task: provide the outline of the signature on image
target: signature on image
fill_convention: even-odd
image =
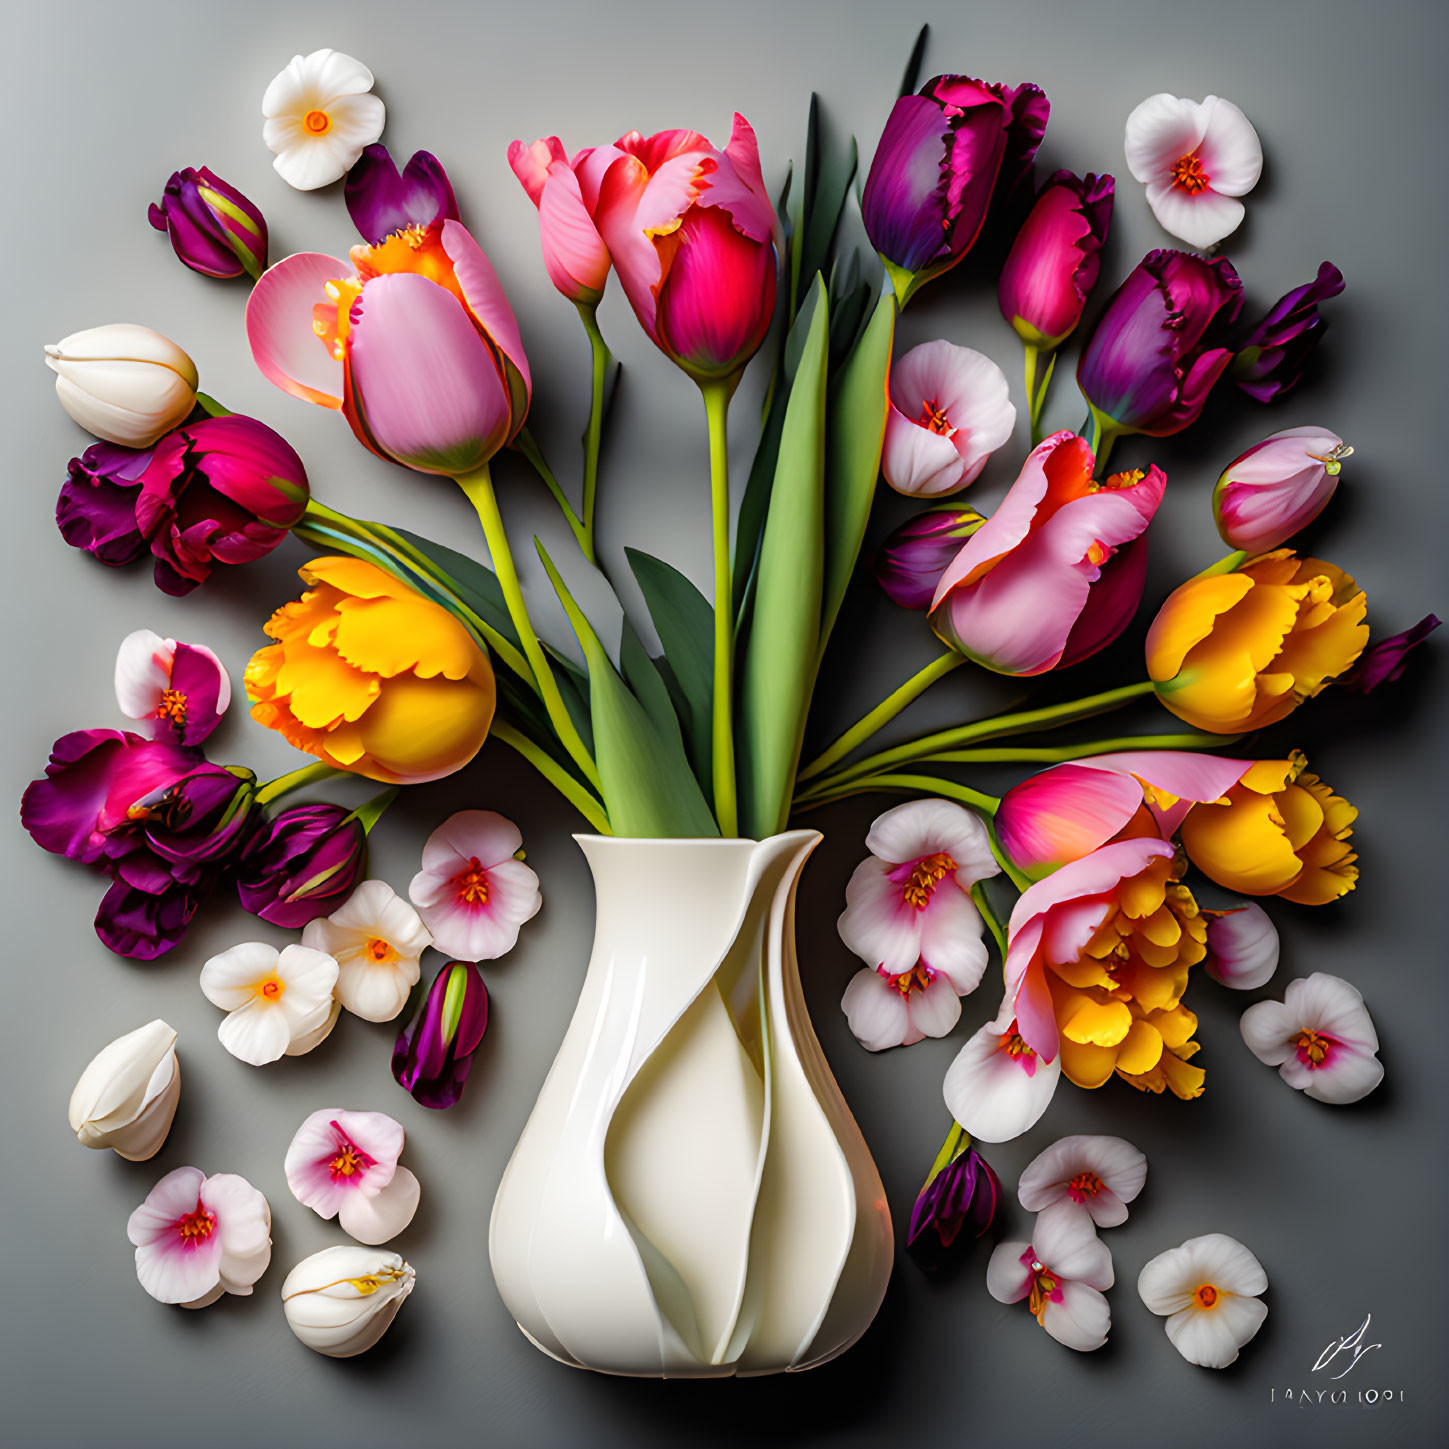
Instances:
[[[1383,1345],[1365,1342],[1371,1321],[1371,1314],[1366,1316],[1363,1322],[1354,1333],[1329,1343],[1322,1352],[1313,1366],[1313,1372],[1327,1369],[1345,1352],[1349,1352],[1351,1357],[1338,1373],[1330,1376],[1335,1381],[1346,1376],[1366,1354]]]

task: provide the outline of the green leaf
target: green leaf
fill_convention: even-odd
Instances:
[[[760,552],[741,689],[742,747],[738,763],[741,782],[741,829],[759,839],[782,829],[788,812],[818,657],[823,566],[829,306],[823,279],[817,275],[799,318],[808,325],[788,400]]]
[[[841,371],[830,402],[825,491],[825,575],[820,627],[822,653],[839,612],[863,542],[878,478],[888,403],[887,386],[897,308],[895,294],[884,286],[873,315]]]
[[[817,98],[812,95],[810,120],[811,140],[808,150],[803,221],[804,239],[801,251],[800,277],[811,277],[817,272],[828,274],[831,247],[858,164],[858,149],[854,136],[849,138],[848,145],[837,151],[822,136],[823,128],[817,121]]]
[[[406,530],[385,525],[370,524],[381,536],[394,535],[435,563],[458,584],[460,597],[505,638],[517,646],[520,642],[508,612],[501,588],[493,571],[481,562],[457,551]]]
[[[676,720],[671,731],[637,698],[614,667],[590,623],[577,605],[543,546],[536,540],[538,551],[586,658],[595,752],[603,800],[613,829],[617,835],[654,838],[718,836],[719,829],[687,761]],[[656,673],[653,680],[663,689]]]
[[[904,96],[917,90],[923,61],[929,35],[929,24],[923,24],[914,44],[903,75],[899,95]]]

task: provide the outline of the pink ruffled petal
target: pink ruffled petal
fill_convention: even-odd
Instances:
[[[352,276],[351,264],[325,254],[299,253],[284,259],[265,271],[252,290],[246,308],[246,330],[257,366],[272,383],[292,395],[329,408],[342,408],[343,364],[318,337],[313,326],[315,304],[326,302],[325,284]]]
[[[559,291],[574,300],[600,297],[606,285],[611,265],[609,252],[599,235],[585,204],[577,176],[565,164],[553,166],[539,201],[539,218],[544,263],[550,279]]]

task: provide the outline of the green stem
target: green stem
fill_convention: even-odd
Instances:
[[[736,837],[738,827],[734,749],[732,725],[733,629],[731,586],[729,487],[727,440],[728,412],[734,381],[701,384],[708,426],[710,462],[712,527],[714,566],[714,648],[712,737],[713,791],[716,818],[724,838]]]
[[[798,772],[797,779],[804,782],[818,775],[861,745],[917,698],[934,682],[965,662],[964,655],[949,650],[935,659],[892,692],[888,697],[840,736],[823,752]]]
[[[314,762],[267,782],[256,794],[255,803],[259,807],[305,786],[349,773],[321,762]]]
[[[590,411],[585,439],[585,458],[583,496],[583,526],[587,542],[585,551],[591,561],[595,561],[594,526],[596,492],[602,434],[606,380],[612,355],[597,324],[597,304],[578,303],[577,307],[591,346],[592,362]]]
[[[990,820],[999,804],[999,799],[953,781],[936,776],[893,773],[877,773],[844,782],[836,787],[796,802],[797,808],[804,810],[862,793],[922,793],[945,797],[966,805]]]
[[[1007,954],[1007,937],[992,907],[986,892],[984,882],[978,881],[971,887],[970,895],[996,943],[1003,963]]]
[[[1249,555],[1244,551],[1237,551],[1220,559],[1194,576],[1194,580],[1235,572]]]
[[[1095,460],[1094,476],[1100,476],[1104,473],[1107,462],[1120,431],[1109,418],[1089,403],[1089,412],[1091,433],[1090,444]]]
[[[197,405],[211,417],[222,417],[231,415],[229,410],[209,395],[198,391],[195,400]]]
[[[592,542],[583,522],[573,509],[529,429],[525,426],[517,436],[513,445],[531,464],[557,503],[580,548],[591,563],[595,563]]]
[[[370,834],[377,822],[399,794],[399,787],[394,787],[376,795],[352,812],[349,818],[359,821],[363,826],[365,834]]]
[[[971,1139],[953,1118],[952,1127],[934,1161],[921,1190],[923,1192],[941,1171],[969,1147]]]
[[[1031,763],[1054,764],[1122,751],[1143,750],[1201,750],[1227,747],[1242,739],[1241,735],[1230,736],[1193,733],[1151,735],[1132,735],[1085,742],[1057,748],[1031,747],[1007,747],[945,751],[923,757],[918,763],[998,764],[1003,763]]]
[[[571,718],[536,632],[530,620],[488,469],[486,464],[480,469],[455,479],[477,512],[506,605],[554,732],[591,785],[599,788],[598,771]]]
[[[507,744],[522,756],[577,809],[599,834],[607,835],[612,833],[607,815],[601,802],[540,747],[514,727],[496,719],[490,731],[493,737]]]

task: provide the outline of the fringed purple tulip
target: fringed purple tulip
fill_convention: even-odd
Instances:
[[[366,147],[358,161],[348,171],[344,187],[344,199],[349,215],[362,238],[371,246],[381,245],[390,235],[415,227],[426,228],[446,220],[461,220],[452,186],[441,163],[430,152],[416,151],[400,173],[386,146],[376,142]]]
[[[97,442],[69,462],[69,475],[57,501],[56,522],[66,543],[89,553],[105,565],[115,567],[131,563],[144,552],[147,544],[134,516],[143,474],[150,463],[155,449],[135,450],[107,442]]]
[[[367,831],[358,816],[335,804],[317,803],[284,808],[275,818],[258,828],[248,843],[237,868],[237,889],[243,909],[286,929],[297,929],[341,906],[365,874]]]
[[[1292,389],[1299,382],[1308,359],[1321,340],[1326,325],[1318,312],[1319,303],[1343,293],[1345,282],[1339,269],[1326,260],[1320,267],[1315,280],[1286,293],[1257,324],[1233,360],[1232,378],[1244,392],[1265,403]]]
[[[922,1267],[932,1270],[942,1267],[964,1229],[973,1240],[990,1231],[1002,1199],[1002,1185],[996,1173],[976,1150],[961,1127],[955,1124],[932,1173],[914,1203],[907,1233],[907,1249]]]
[[[929,610],[939,578],[963,544],[987,520],[974,509],[953,505],[944,505],[918,514],[897,528],[881,545],[876,561],[876,579],[891,601],[903,608],[921,611]]]
[[[439,971],[417,1016],[398,1036],[392,1059],[393,1076],[423,1107],[446,1109],[459,1100],[471,1068],[473,1055],[482,1040],[488,1020],[488,994],[476,964],[471,962],[451,961]]]
[[[246,274],[255,281],[267,267],[268,230],[261,212],[241,193],[214,175],[208,168],[187,168],[173,173],[166,184],[161,203],[149,206],[149,221],[154,228],[167,233],[177,257],[190,269],[215,278],[231,278]]]
[[[260,558],[275,548],[304,513],[310,493],[306,473],[298,454],[277,433],[252,418],[232,415],[204,419],[177,429],[160,442],[142,478],[135,518],[155,557],[155,583],[165,593],[184,596],[205,580],[216,565],[239,565]]]
[[[1237,317],[1241,304],[1241,281],[1230,263],[1170,250],[1149,252],[1110,300],[1079,360],[1076,379],[1104,434],[1140,433],[1166,437],[1186,427],[1199,416],[1208,395],[1234,355],[1221,341],[1222,330]]]
[[[1278,433],[1249,448],[1229,465],[1214,488],[1212,505],[1219,534],[1230,547],[1254,556],[1283,545],[1319,515],[1336,490],[1343,460],[1354,450],[1326,428],[1300,427]]]
[[[903,307],[918,287],[958,263],[976,241],[995,192],[1010,189],[1030,165],[1046,126],[1050,106],[1044,93],[1033,84],[1010,88],[957,75],[942,75],[929,80],[919,94],[900,97],[891,111],[873,159],[862,197],[862,214],[869,238],[890,271]]]
[[[1098,278],[1101,250],[1108,234],[1114,197],[1114,177],[1090,174],[1081,179],[1065,169],[1054,174],[1042,188],[1009,253],[999,281],[998,296],[1002,313],[1026,345],[1049,351],[1058,347],[1077,327],[1087,298]]]
[[[1356,667],[1340,681],[1361,693],[1367,694],[1382,684],[1396,680],[1402,675],[1407,665],[1409,653],[1422,644],[1441,623],[1437,616],[1431,613],[1407,630],[1371,646],[1365,650]]]

